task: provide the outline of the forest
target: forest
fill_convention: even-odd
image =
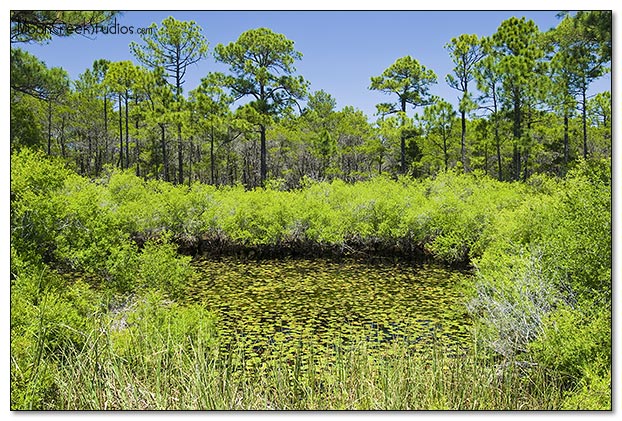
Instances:
[[[556,27],[544,32],[524,17],[509,17],[490,37],[465,34],[447,40],[445,50],[455,66],[450,74],[439,75],[410,55],[395,58],[380,75],[369,74],[369,90],[383,92],[388,102],[377,104],[373,120],[352,105],[337,109],[335,97],[323,90],[309,91],[310,83],[295,70],[303,56],[287,36],[265,28],[248,29],[229,43],[211,46],[198,23],[167,17],[127,45],[135,60],[114,62],[101,57],[73,81],[62,67],[51,67],[19,46],[79,35],[84,28],[104,25],[120,13],[100,11],[11,11],[10,92],[10,146],[11,410],[337,409],[466,410],[612,410],[611,91],[593,92],[592,83],[611,72],[611,11],[562,12]],[[194,88],[184,84],[188,67],[204,59],[227,65],[228,72],[208,72]],[[429,92],[436,83],[446,83],[461,97],[457,106]]]

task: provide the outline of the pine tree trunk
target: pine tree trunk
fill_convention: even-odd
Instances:
[[[461,158],[463,166],[463,171],[466,172],[468,170],[466,158],[466,115],[465,111],[461,111]]]
[[[513,115],[514,115],[513,130],[514,139],[513,152],[513,179],[517,181],[520,177],[521,169],[521,158],[519,148],[519,143],[522,135],[521,130],[521,109],[520,98],[517,93],[515,93]]]
[[[190,186],[192,183],[192,169],[193,157],[194,151],[193,153],[194,148],[193,141],[193,136],[190,136],[189,139],[188,163],[188,172],[187,170],[188,176],[188,185]]]
[[[182,138],[182,128],[180,123],[179,122],[177,126],[178,140],[178,184],[183,184],[184,179],[183,166],[183,161]]]
[[[162,155],[164,174],[164,180],[168,182],[169,180],[170,182],[169,175],[169,167],[168,163],[166,147],[165,134],[165,128],[164,124],[160,124],[161,132],[161,141]]]
[[[63,115],[61,122],[60,134],[59,138],[58,138],[61,149],[61,153],[62,157],[66,159],[67,158],[65,145],[65,141],[64,137],[65,127],[66,117]]]
[[[214,129],[212,124],[211,128],[210,145],[210,156],[211,184],[215,186],[215,176],[214,147]]]
[[[125,100],[125,168],[128,169],[129,167],[129,111],[128,100],[129,94],[127,90],[126,89]]]
[[[584,83],[582,87],[582,106],[583,140],[583,152],[584,158],[588,158],[587,135],[587,127],[586,102],[586,98],[587,84]]]
[[[448,169],[448,156],[447,139],[445,135],[443,135],[443,141],[444,159],[445,171],[449,170]]]
[[[405,148],[406,150],[405,141],[405,134],[403,130],[402,129],[400,136],[400,140],[401,158],[400,163],[401,161],[401,173],[404,174],[406,173],[406,159]]]
[[[108,126],[107,103],[107,95],[104,95],[104,132],[103,137],[104,135],[103,142],[104,140],[103,150],[100,154],[96,172],[99,173],[103,166],[103,162],[107,161],[108,149]]]
[[[50,98],[48,98],[48,125],[47,154],[51,156],[51,147],[52,127],[52,102]]]
[[[401,174],[405,174],[407,170],[406,165],[406,147],[405,140],[406,133],[405,135],[404,128],[405,122],[402,117],[401,128],[400,139],[401,161]],[[401,98],[401,110],[404,114],[406,111],[406,102],[405,98]]]
[[[119,113],[119,139],[120,143],[119,162],[121,169],[123,169],[124,162],[123,155],[123,128],[122,107],[122,99],[121,94],[118,95]]]
[[[265,186],[265,183],[267,175],[267,159],[266,136],[266,127],[262,124],[260,127],[260,136],[261,134],[260,141],[260,180],[261,186]]]
[[[502,164],[501,151],[498,121],[497,108],[497,102],[496,89],[493,83],[492,90],[493,107],[494,125],[494,133],[496,148],[498,168],[498,177],[499,181],[503,181]]]
[[[568,168],[569,156],[569,117],[567,111],[565,111],[564,116],[564,164],[563,168],[562,175],[566,174]]]
[[[135,146],[134,157],[136,168],[136,176],[140,177],[140,147],[138,138],[139,126],[139,119],[140,118],[136,117],[135,124],[135,140],[134,142]],[[139,97],[135,96],[135,105],[138,106],[138,98]]]

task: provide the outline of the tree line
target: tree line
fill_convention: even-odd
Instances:
[[[48,68],[41,60],[18,47],[23,42],[45,42],[53,34],[64,37],[70,34],[52,30],[64,23],[104,23],[116,14],[105,12],[11,12],[11,149],[30,147],[63,157],[83,175],[97,177],[110,166],[134,171],[138,176],[165,180],[180,184],[197,181],[218,185],[242,184],[251,187],[275,183],[284,187],[297,187],[307,178],[328,180],[339,178],[353,182],[379,174],[427,176],[456,167],[460,171],[482,171],[501,180],[522,180],[539,171],[563,176],[577,158],[611,156],[611,91],[590,95],[591,82],[611,71],[611,11],[588,11],[561,14],[558,26],[542,33],[533,21],[515,17],[503,21],[491,37],[464,34],[449,40],[445,47],[455,66],[444,81],[460,95],[457,109],[446,100],[430,94],[430,87],[440,81],[436,73],[411,56],[398,57],[381,75],[370,75],[369,89],[385,93],[390,101],[377,105],[376,120],[371,122],[363,112],[349,105],[337,111],[335,98],[323,90],[310,92],[309,82],[296,72],[295,63],[303,58],[292,40],[267,28],[250,29],[228,44],[216,45],[210,55],[230,68],[227,73],[209,72],[194,89],[184,91],[187,66],[210,57],[209,44],[198,23],[168,17],[128,46],[136,61],[97,60],[73,81],[61,67]]]

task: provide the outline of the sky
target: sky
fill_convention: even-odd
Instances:
[[[93,37],[75,36],[64,38],[54,38],[47,44],[13,44],[30,52],[46,63],[47,67],[63,67],[74,80],[98,59],[103,58],[113,61],[128,60],[136,61],[129,51],[129,42],[143,43],[138,31],[171,15],[178,20],[196,21],[209,44],[208,58],[188,67],[184,88],[186,93],[196,87],[208,72],[217,71],[227,72],[227,66],[216,62],[212,54],[217,44],[235,41],[243,31],[265,26],[295,42],[295,49],[303,54],[303,59],[295,63],[296,71],[310,83],[310,91],[325,90],[337,100],[337,109],[350,105],[363,111],[371,121],[375,120],[376,104],[396,100],[393,96],[369,90],[370,78],[379,75],[398,58],[409,55],[437,74],[438,81],[429,91],[456,105],[460,93],[446,85],[445,76],[452,71],[453,65],[445,46],[452,38],[463,34],[492,35],[503,21],[513,16],[522,17],[533,20],[543,32],[559,24],[556,11],[326,11],[125,11],[115,18],[117,30],[133,27],[134,34],[100,34]],[[610,89],[610,76],[594,83],[593,92]],[[415,113],[411,107],[409,114]]]

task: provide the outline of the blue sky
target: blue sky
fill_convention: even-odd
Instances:
[[[530,18],[544,31],[558,25],[557,11],[192,11],[127,11],[115,19],[119,26],[147,27],[153,22],[159,23],[169,15],[179,20],[195,20],[203,29],[203,34],[209,42],[209,57],[188,69],[184,88],[186,92],[197,86],[201,78],[211,71],[226,71],[227,67],[216,62],[211,54],[217,44],[235,41],[242,32],[256,27],[267,27],[278,33],[282,33],[295,42],[295,48],[303,54],[302,60],[296,63],[297,72],[310,82],[311,91],[323,89],[335,97],[339,109],[349,104],[363,111],[374,120],[375,104],[395,100],[391,96],[369,90],[370,77],[378,75],[399,57],[410,55],[437,74],[438,82],[430,91],[456,104],[458,93],[446,84],[445,75],[451,71],[453,65],[444,46],[453,37],[466,33],[487,36],[494,33],[503,20],[513,16]],[[46,45],[28,44],[13,45],[29,51],[41,59],[50,67],[60,66],[67,70],[73,80],[96,60],[102,58],[114,61],[133,59],[128,46],[131,41],[142,42],[139,34],[127,35],[98,35],[93,39],[77,36],[66,38],[55,38]],[[610,89],[610,77],[594,83],[594,92]],[[409,116],[415,112],[410,108]]]

